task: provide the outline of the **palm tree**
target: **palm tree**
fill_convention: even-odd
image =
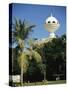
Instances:
[[[44,77],[43,80],[46,81],[46,65],[42,63],[39,65],[42,75],[43,74]]]
[[[33,27],[35,27],[35,25],[28,25],[26,21],[24,20],[23,22],[20,20],[15,19],[15,23],[13,25],[12,35],[12,39],[13,43],[15,43],[19,45],[21,49],[22,48],[24,47],[24,41],[28,36],[30,32],[31,32]]]
[[[27,38],[29,34],[32,30],[33,27],[35,27],[35,25],[28,25],[25,20],[23,22],[20,20],[15,19],[15,22],[12,27],[13,27],[12,30],[12,43],[17,44],[15,45],[19,46],[19,51],[18,49],[19,53],[19,56],[20,62],[18,62],[22,64],[18,64],[22,66],[20,66],[21,70],[21,79],[20,77],[21,81],[20,79],[22,85],[23,81],[23,66],[24,66],[22,61],[24,60],[20,57],[25,57],[25,54],[22,54],[24,47],[24,42],[26,38]]]
[[[19,55],[18,60],[19,66],[21,69],[21,79],[20,80],[22,86],[23,80],[23,74],[25,74],[27,70],[29,65],[28,58],[26,54],[26,53],[23,52]]]

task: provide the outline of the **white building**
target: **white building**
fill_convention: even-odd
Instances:
[[[50,41],[54,38],[56,38],[55,31],[56,33],[56,29],[57,31],[60,25],[59,22],[56,18],[52,16],[52,13],[51,16],[49,16],[46,20],[44,25],[46,29],[50,34],[49,37],[38,40],[36,40],[34,44],[36,45],[36,44],[40,45],[44,43],[46,43]]]

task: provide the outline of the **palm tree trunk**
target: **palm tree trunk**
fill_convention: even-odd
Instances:
[[[46,81],[46,72],[44,70],[44,81]]]
[[[22,87],[23,81],[23,67],[21,65],[21,72],[20,81]]]

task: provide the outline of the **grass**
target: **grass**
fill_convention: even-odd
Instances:
[[[39,85],[43,85],[56,84],[62,84],[66,83],[66,80],[59,80],[57,81],[44,81],[40,82],[28,83],[24,83],[23,86],[33,86],[36,85],[34,86]]]
[[[19,84],[21,83],[14,83],[15,86],[35,86],[40,85],[44,85],[57,84],[65,84],[66,82],[66,80],[59,80],[57,81],[47,81],[37,82],[29,83],[31,82],[26,83],[26,82],[21,85]]]
[[[66,80],[59,80],[55,81],[48,81],[48,84],[62,84],[66,83]]]

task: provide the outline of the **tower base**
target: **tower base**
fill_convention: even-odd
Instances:
[[[55,33],[50,33],[49,39],[50,38],[56,38],[56,37]]]

